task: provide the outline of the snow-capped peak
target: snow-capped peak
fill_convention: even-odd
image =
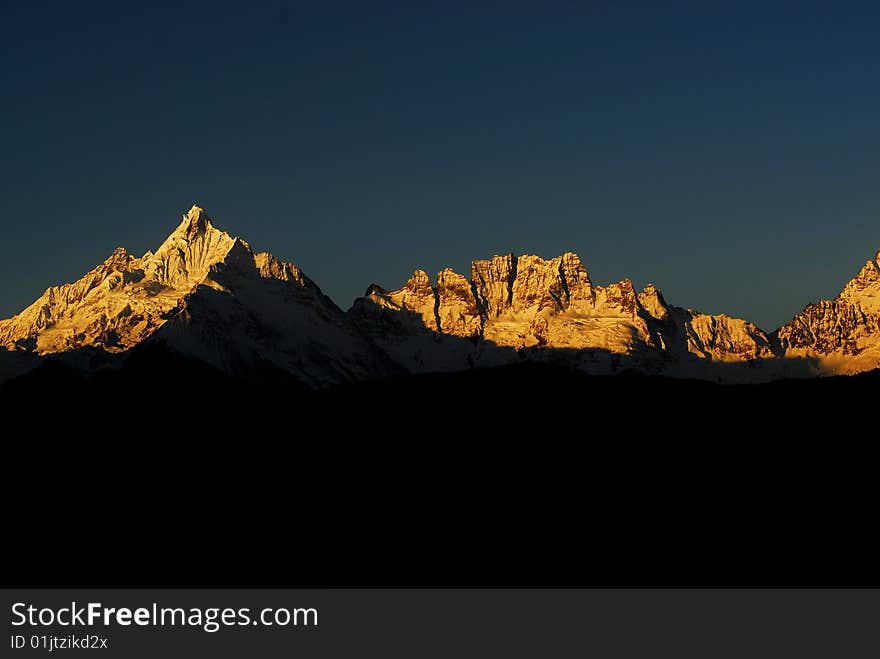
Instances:
[[[233,247],[235,239],[225,232],[215,228],[208,215],[201,207],[194,205],[183,217],[179,225],[156,251],[146,259],[144,270],[147,275],[154,278],[163,285],[178,290],[187,290],[205,278],[211,266],[223,261]]]
[[[207,230],[212,227],[211,219],[204,209],[194,204],[187,213],[183,215],[181,223],[175,232],[191,239]]]
[[[212,267],[224,261],[235,243],[235,239],[214,227],[203,209],[195,205],[183,216],[180,224],[154,253],[148,252],[139,259],[120,246],[100,265],[75,282],[49,288],[36,302],[11,319],[0,322],[0,345],[19,348],[27,347],[41,354],[64,351],[88,345],[99,346],[111,352],[124,350],[142,341],[164,323],[163,317],[178,304],[179,300],[204,281]]]
[[[195,204],[155,253],[148,252],[138,260],[122,247],[75,283],[50,288],[36,302],[11,319],[0,321],[0,348],[43,355],[96,347],[108,353],[124,353],[143,342],[160,343],[183,355],[205,361],[222,370],[242,375],[257,364],[269,363],[304,383],[317,386],[389,372],[387,358],[350,326],[344,315],[296,265],[277,260],[269,253],[254,254],[247,242],[214,227],[206,211]]]

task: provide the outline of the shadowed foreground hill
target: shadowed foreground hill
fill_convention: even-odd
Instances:
[[[456,372],[397,376],[343,384],[317,392],[269,363],[257,364],[247,379],[235,378],[202,362],[153,346],[135,350],[122,367],[100,369],[90,378],[51,358],[36,369],[0,386],[4,408],[39,417],[42,411],[65,412],[71,422],[91,416],[128,424],[150,424],[159,418],[183,428],[193,425],[226,433],[239,425],[282,429],[315,421],[327,432],[377,433],[385,439],[438,437],[452,441],[475,441],[499,431],[561,433],[573,440],[594,442],[599,438],[703,439],[736,431],[752,441],[779,440],[806,431],[813,435],[823,429],[838,433],[844,425],[854,436],[873,427],[873,407],[880,381],[880,370],[852,376],[786,380],[747,385],[720,385],[705,381],[642,375],[631,371],[614,376],[589,375],[574,369],[546,363],[526,363]]]
[[[26,431],[7,438],[15,494],[29,505],[13,507],[9,527],[23,529],[15,548],[19,568],[49,578],[72,573],[103,584],[112,573],[149,586],[180,576],[176,583],[285,586],[368,585],[861,585],[878,583],[873,550],[873,410],[879,374],[741,386],[633,375],[603,377],[541,364],[381,379],[315,392],[267,368],[261,385],[246,384],[201,363],[143,350],[122,369],[103,370],[91,381],[52,361],[0,388],[3,414],[27,417]],[[126,558],[120,573],[106,561],[106,548]],[[63,561],[43,556],[66,537]]]

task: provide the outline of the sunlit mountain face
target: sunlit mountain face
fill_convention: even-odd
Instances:
[[[76,282],[48,288],[41,297],[14,317],[0,322],[1,376],[5,380],[25,373],[52,357],[85,375],[126,364],[135,349],[159,349],[244,381],[284,377],[310,390],[392,376],[462,371],[526,363],[542,363],[596,375],[627,373],[701,379],[725,383],[756,383],[791,377],[855,374],[880,366],[880,256],[868,261],[835,299],[813,304],[770,334],[744,319],[708,314],[669,303],[653,283],[638,292],[629,279],[603,286],[593,281],[579,256],[570,252],[554,258],[511,254],[473,261],[468,275],[445,269],[433,277],[418,269],[402,287],[390,291],[375,283],[344,313],[295,265],[252,250],[247,241],[218,229],[203,209],[194,205],[160,247],[139,257],[120,248]]]

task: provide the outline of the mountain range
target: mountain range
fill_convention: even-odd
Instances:
[[[48,288],[34,303],[0,325],[0,382],[30,371],[50,357],[85,375],[124,366],[138,350],[161,350],[243,381],[284,380],[312,389],[405,374],[449,372],[538,361],[601,376],[626,372],[736,383],[764,382],[781,378],[855,374],[880,367],[880,253],[867,262],[835,299],[811,303],[785,325],[769,333],[744,319],[708,314],[670,304],[652,283],[637,292],[629,279],[603,286],[593,282],[578,255],[569,252],[554,258],[509,254],[473,261],[469,277],[446,268],[433,279],[420,269],[401,287],[390,291],[374,283],[344,312],[295,265],[253,250],[246,241],[219,230],[201,207],[193,206],[158,249],[138,257],[120,248],[76,282]]]

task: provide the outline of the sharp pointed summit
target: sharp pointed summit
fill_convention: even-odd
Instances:
[[[179,229],[189,240],[191,240],[213,227],[211,223],[211,219],[204,209],[199,206],[194,204],[187,213],[184,214]]]
[[[156,251],[145,265],[145,273],[165,286],[180,290],[188,289],[205,278],[211,266],[223,261],[234,245],[235,238],[213,226],[207,213],[200,207],[194,205],[183,217],[180,224]]]

